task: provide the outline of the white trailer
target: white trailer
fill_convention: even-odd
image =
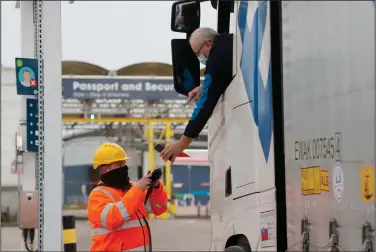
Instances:
[[[209,123],[209,158],[211,173],[211,200],[212,242],[211,251],[256,251],[261,250],[276,251],[374,251],[375,235],[375,177],[374,173],[375,149],[375,1],[210,1],[218,11],[218,32],[231,32],[233,36],[233,81],[218,103]],[[176,91],[185,95],[189,90],[184,84],[184,70],[189,69],[198,87],[198,63],[186,40],[172,40],[172,53]],[[171,30],[178,32],[186,32],[188,38],[192,31],[199,26],[200,12],[200,1],[184,0],[173,4]],[[175,13],[184,16],[184,20],[191,20],[176,28],[174,21],[176,17]],[[183,9],[176,13],[177,6]]]

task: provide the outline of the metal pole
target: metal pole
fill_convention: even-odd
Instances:
[[[61,1],[43,1],[42,20],[43,65],[44,69],[43,76],[43,105],[39,99],[40,107],[43,107],[43,123],[44,133],[43,138],[40,143],[44,148],[39,150],[43,152],[43,172],[38,176],[42,175],[43,195],[43,199],[44,203],[40,213],[43,212],[43,251],[62,251],[62,148],[62,87],[61,80],[62,76],[61,13]],[[40,111],[39,116],[42,116]]]
[[[169,162],[168,161],[165,165],[165,179],[166,177],[165,186],[166,187],[165,189],[167,194],[170,199],[171,197],[171,163]],[[165,127],[165,132],[166,146],[169,142],[171,137],[172,137],[173,133],[171,130],[171,124],[172,123],[168,122]]]
[[[21,27],[21,51],[22,57],[29,58],[35,58],[35,39],[34,32],[35,32],[33,19],[34,19],[33,1],[20,1]],[[36,153],[32,152],[24,152],[23,155],[22,172],[21,190],[26,191],[35,191],[36,183],[35,174],[36,162]],[[34,96],[26,96],[22,95],[21,98],[21,116],[20,120],[21,130],[20,134],[22,137],[22,146],[26,146],[26,98],[34,98]]]
[[[161,131],[160,135],[158,139],[158,143],[160,143],[162,141],[163,137],[166,133],[166,128],[167,127],[163,128],[162,133]]]
[[[36,31],[34,23],[34,6],[33,1],[20,1],[20,8],[21,30],[21,53],[22,57],[27,58],[36,58],[36,37],[35,35]],[[20,187],[21,191],[36,192],[36,156],[37,156],[35,152],[22,152],[22,174],[20,183],[21,183]],[[35,96],[26,96],[22,95],[20,101],[21,105],[21,109],[19,133],[22,138],[22,150],[26,149],[27,143],[27,129],[26,120],[27,122],[26,100],[29,98],[35,98]],[[21,192],[19,192],[19,212],[18,214],[20,218],[22,209],[21,204]],[[20,251],[25,251],[23,240],[21,247]],[[36,233],[37,238],[40,234],[39,229]],[[40,239],[37,239],[38,243],[37,245],[40,246]],[[36,222],[34,227],[38,226]]]
[[[155,159],[154,152],[154,136],[153,127],[153,123],[154,122],[150,121],[148,123],[148,143],[149,161],[149,171],[152,172],[154,168]]]

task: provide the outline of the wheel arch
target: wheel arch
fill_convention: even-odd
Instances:
[[[251,251],[251,249],[249,241],[247,237],[243,234],[238,234],[230,236],[226,242],[225,249],[231,246],[242,245],[250,246],[249,247],[249,251]]]

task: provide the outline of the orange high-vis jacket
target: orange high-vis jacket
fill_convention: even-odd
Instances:
[[[144,205],[146,190],[144,191],[135,186],[124,192],[124,191],[105,186],[99,186],[93,189],[90,194],[88,200],[88,219],[91,223],[91,233],[92,243],[90,251],[145,251],[145,247],[149,251],[150,240],[149,239],[149,231],[143,218],[147,219],[147,214],[146,209],[158,216],[166,212],[168,197],[161,182],[159,188],[153,188],[152,192],[146,204]]]

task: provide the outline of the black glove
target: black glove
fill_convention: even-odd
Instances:
[[[160,179],[162,175],[162,170],[163,169],[160,168],[156,169],[152,172],[151,177],[151,181],[152,183]]]
[[[151,183],[152,183],[160,179],[162,174],[162,170],[163,169],[160,168],[156,169],[152,172],[151,177]],[[159,188],[160,185],[156,186],[158,187],[150,187],[147,192],[144,203],[146,203],[151,193],[153,188]]]

